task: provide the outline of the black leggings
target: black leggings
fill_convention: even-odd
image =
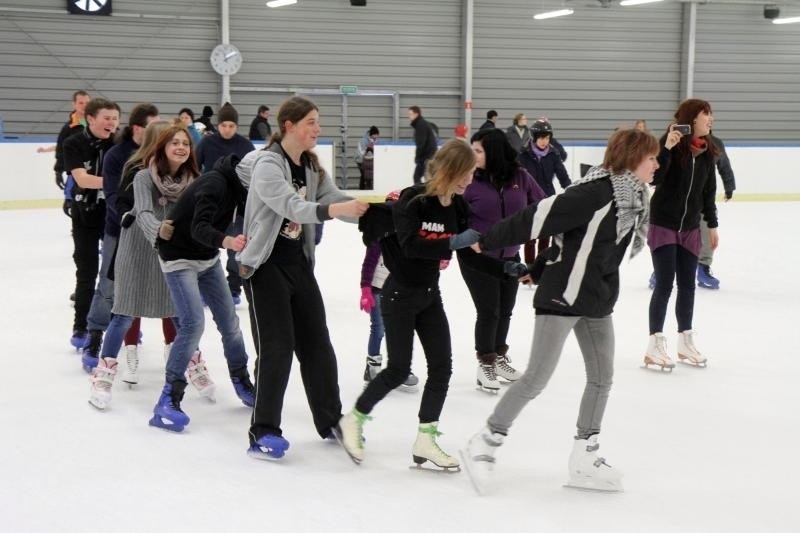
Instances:
[[[496,352],[506,345],[511,316],[515,305],[519,282],[514,278],[507,276],[501,279],[484,272],[474,269],[459,262],[460,269],[464,280],[469,290],[476,309],[475,338],[475,349],[478,354],[487,354]]]
[[[356,402],[356,409],[362,413],[369,414],[375,405],[392,390],[403,383],[410,373],[414,335],[415,330],[423,347],[427,363],[427,378],[422,395],[419,416],[420,423],[438,421],[445,401],[452,372],[452,358],[449,325],[444,310],[438,286],[419,288],[402,287],[394,283],[391,276],[386,281],[382,289],[381,305],[388,359],[387,367],[371,381]]]
[[[675,244],[659,247],[651,252],[655,276],[656,284],[652,294],[649,309],[649,326],[651,335],[657,332],[663,332],[667,309],[673,286],[673,281],[677,280],[677,293],[675,309],[679,332],[693,329],[692,325],[695,290],[695,280],[698,261],[698,257],[683,247]]]

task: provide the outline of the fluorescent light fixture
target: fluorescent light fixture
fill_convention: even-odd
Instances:
[[[663,1],[661,0],[623,0],[619,2],[621,6],[633,6],[642,4],[653,3]]]
[[[547,19],[552,18],[573,14],[575,10],[569,9],[563,9],[559,10],[540,13],[533,16],[534,19],[539,20]]]
[[[772,20],[773,25],[774,24],[781,24],[800,23],[800,16],[795,16],[797,17],[790,17],[776,18]]]
[[[290,5],[296,4],[298,0],[271,0],[266,2],[266,6],[271,8],[275,8]]]

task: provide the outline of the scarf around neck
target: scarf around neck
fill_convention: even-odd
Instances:
[[[183,192],[188,185],[192,182],[194,178],[185,174],[175,177],[167,175],[162,177],[158,175],[158,170],[152,161],[148,168],[151,175],[151,179],[161,195],[159,199],[159,204],[163,206],[170,202],[174,203]]]
[[[614,199],[617,206],[617,236],[616,243],[619,244],[629,231],[633,229],[634,233],[630,257],[631,259],[640,252],[644,245],[646,238],[649,219],[649,193],[646,187],[631,171],[627,170],[620,174],[612,174],[605,168],[598,166],[591,168],[584,177],[573,182],[570,187],[597,180],[607,178],[611,181]]]

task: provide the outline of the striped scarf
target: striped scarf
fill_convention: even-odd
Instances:
[[[617,236],[616,243],[619,244],[629,231],[634,230],[633,242],[630,257],[632,258],[639,253],[645,244],[649,219],[649,193],[646,186],[629,170],[621,174],[612,174],[602,166],[595,166],[590,169],[584,177],[573,182],[571,187],[592,181],[607,178],[611,181],[614,199],[617,207]]]

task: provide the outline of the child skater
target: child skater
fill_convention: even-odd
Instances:
[[[362,429],[372,410],[389,392],[403,383],[410,374],[414,333],[418,335],[426,357],[428,374],[421,399],[418,434],[412,450],[413,460],[418,466],[428,461],[445,470],[459,470],[458,461],[440,449],[436,442],[439,420],[446,396],[452,371],[452,358],[449,328],[438,285],[440,260],[450,258],[453,250],[466,247],[476,242],[479,234],[468,226],[469,209],[462,195],[471,181],[475,165],[475,156],[470,146],[461,139],[452,139],[443,145],[427,166],[425,183],[406,188],[391,209],[395,232],[380,240],[383,256],[390,273],[383,287],[381,307],[386,336],[388,365],[370,382],[357,400],[353,409],[343,416],[339,424],[340,437],[347,452],[356,463],[360,463],[364,456]]]
[[[513,383],[498,403],[483,429],[470,439],[461,455],[476,490],[483,494],[495,461],[494,456],[522,409],[544,389],[555,369],[568,334],[574,331],[585,362],[587,380],[580,406],[575,439],[569,461],[569,486],[609,491],[621,491],[621,473],[597,455],[599,432],[613,377],[614,333],[611,315],[619,293],[619,267],[629,243],[633,241],[631,257],[643,248],[648,216],[647,183],[651,182],[657,167],[658,142],[650,134],[632,129],[616,131],[610,138],[602,166],[594,168],[562,193],[534,204],[492,226],[478,244],[481,249],[494,249],[522,243],[531,238],[554,237],[556,248],[549,253],[533,300],[536,313],[533,342],[528,367],[521,378]]]

